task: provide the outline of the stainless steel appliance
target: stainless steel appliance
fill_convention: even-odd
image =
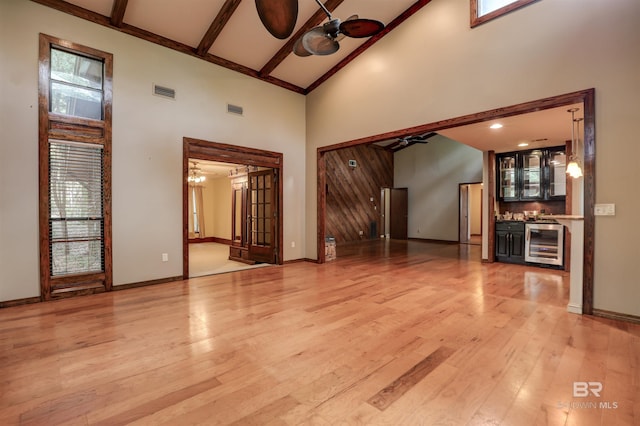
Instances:
[[[550,265],[562,266],[564,253],[564,226],[556,223],[526,223],[525,232],[525,261],[535,263]]]

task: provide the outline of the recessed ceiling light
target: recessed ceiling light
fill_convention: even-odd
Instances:
[[[529,145],[529,143],[525,142],[521,142],[523,143],[519,143],[518,146],[519,147],[525,147]]]
[[[490,126],[491,129],[499,129],[503,127],[503,125],[499,123],[495,123]]]

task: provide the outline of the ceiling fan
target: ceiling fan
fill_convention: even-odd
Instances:
[[[298,56],[304,57],[312,55],[329,55],[335,53],[340,47],[339,43],[345,36],[353,38],[363,38],[370,37],[379,33],[384,29],[385,25],[381,22],[376,20],[359,18],[356,14],[343,21],[333,17],[326,7],[322,4],[320,0],[315,0],[327,16],[329,21],[306,32],[296,41],[293,48],[293,52]]]
[[[386,146],[386,148],[395,151],[402,149],[417,143],[421,143],[425,144],[429,143],[429,139],[437,135],[435,132],[431,132],[423,135],[408,136],[397,138],[396,141]]]
[[[399,145],[406,146],[410,144],[417,143],[428,143],[428,139],[429,139],[437,134],[433,132],[428,133],[423,135],[409,136],[407,136],[402,138],[398,138]]]

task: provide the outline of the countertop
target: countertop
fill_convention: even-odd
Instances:
[[[545,219],[558,220],[584,220],[584,216],[576,215],[542,215],[541,217]]]
[[[553,224],[557,223],[556,218],[561,218],[560,215],[555,215],[553,216],[546,216],[542,219],[534,220],[513,220],[515,219],[508,220],[502,219],[496,220],[496,223],[522,223],[537,224],[535,223],[542,224]]]

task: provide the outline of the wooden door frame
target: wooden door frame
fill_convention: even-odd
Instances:
[[[183,168],[182,173],[183,201],[182,205],[183,213],[182,237],[183,243],[183,279],[189,279],[188,221],[188,185],[187,180],[189,169],[189,159],[196,159],[271,168],[277,170],[277,192],[278,202],[277,209],[276,264],[283,264],[283,153],[220,143],[185,137],[183,137]]]
[[[469,184],[463,183],[458,183],[458,199],[459,203],[458,208],[458,243],[469,243],[470,239],[470,228],[469,223],[470,221],[468,211],[469,213],[469,191],[470,193]],[[462,232],[463,228],[462,225],[463,204],[466,204],[467,213],[466,216],[466,225],[467,235],[464,242],[462,239]],[[465,192],[466,196],[464,200],[462,196]]]
[[[461,198],[462,191],[462,187],[465,186],[477,185],[481,185],[484,183],[480,181],[481,182],[474,182],[458,183],[458,198],[459,202],[458,215],[459,213],[458,222],[458,239],[461,243],[460,238],[461,228],[460,223],[461,225],[461,220],[460,216],[461,208],[462,196]],[[481,186],[481,201],[480,222],[482,225],[484,203],[483,198],[483,189]],[[468,217],[468,225],[470,225],[470,217]],[[481,228],[481,237],[482,235],[482,226]],[[470,230],[469,232],[470,236],[471,234]]]
[[[367,144],[418,134],[437,131],[481,122],[579,103],[583,103],[584,113],[584,219],[583,280],[583,314],[593,314],[594,254],[595,240],[595,217],[594,213],[595,201],[595,88],[579,91],[458,117],[426,124],[317,148],[317,240],[318,263],[325,263],[324,249],[326,205],[326,169],[324,155],[327,152],[356,145]],[[489,172],[488,205],[490,218],[494,216],[493,208],[495,197],[495,191],[492,184],[494,177]],[[488,154],[490,168],[495,169],[495,156],[491,150]],[[493,231],[492,221],[489,221],[489,238]]]

